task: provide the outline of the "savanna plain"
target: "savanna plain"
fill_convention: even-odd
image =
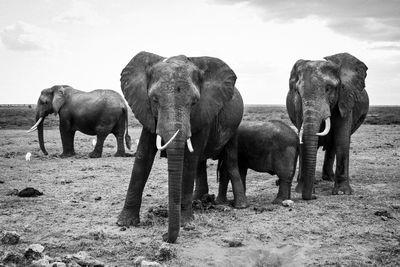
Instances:
[[[331,195],[332,183],[320,180],[323,155],[320,148],[318,156],[315,190],[317,200],[305,201],[294,190],[296,183],[294,178],[292,193],[293,207],[286,207],[271,204],[277,192],[276,176],[249,171],[247,181],[248,208],[237,210],[228,205],[219,206],[212,203],[212,194],[217,194],[216,170],[217,162],[209,160],[207,169],[211,195],[203,203],[195,203],[193,223],[181,230],[177,243],[168,245],[168,255],[159,252],[163,246],[162,235],[167,231],[167,162],[157,154],[154,165],[144,191],[141,212],[141,224],[137,227],[121,228],[116,225],[117,217],[123,206],[133,164],[134,157],[117,158],[112,156],[116,151],[116,140],[111,134],[105,142],[102,158],[92,159],[87,156],[92,149],[92,137],[77,132],[75,139],[76,156],[68,158],[59,158],[62,151],[57,117],[49,116],[45,122],[45,145],[50,155],[46,156],[40,151],[36,133],[25,133],[34,123],[34,105],[8,106],[2,105],[0,110],[0,235],[6,231],[16,231],[20,236],[20,241],[14,245],[0,243],[0,260],[10,252],[23,254],[30,244],[42,244],[45,254],[53,258],[61,258],[83,251],[106,266],[131,266],[139,255],[150,261],[156,261],[165,266],[400,266],[400,107],[371,107],[366,121],[352,137],[350,153],[350,179],[354,195]],[[260,121],[278,119],[290,123],[284,106],[246,106],[244,120]],[[44,194],[33,198],[23,198],[11,193],[15,189],[20,190],[31,186]],[[130,113],[129,132],[133,140],[138,140],[141,127]],[[33,153],[30,161],[24,160],[27,152]],[[131,154],[137,149],[134,141]],[[227,196],[233,198],[231,190]]]

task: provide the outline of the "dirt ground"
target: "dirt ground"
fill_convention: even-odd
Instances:
[[[36,133],[28,134],[23,130],[0,130],[0,182],[0,227],[0,231],[16,231],[22,236],[18,245],[0,245],[0,257],[7,251],[23,251],[29,244],[38,243],[44,245],[46,254],[53,257],[85,251],[95,258],[111,266],[131,266],[135,258],[141,255],[169,266],[400,266],[400,125],[363,125],[352,137],[350,165],[351,184],[355,195],[331,195],[332,182],[317,181],[316,190],[317,200],[305,201],[293,189],[292,198],[295,203],[291,208],[270,204],[277,192],[274,176],[250,171],[248,175],[247,194],[250,206],[242,211],[226,206],[214,206],[210,209],[195,211],[195,218],[191,226],[181,230],[178,243],[170,246],[177,253],[170,259],[161,259],[157,253],[162,243],[161,235],[167,230],[167,218],[153,211],[163,209],[167,203],[167,176],[166,159],[161,159],[157,156],[143,195],[140,226],[123,230],[114,223],[123,205],[134,158],[116,158],[112,156],[116,150],[115,138],[111,136],[105,141],[103,158],[91,159],[87,156],[92,149],[92,137],[77,133],[75,140],[76,156],[65,159],[57,157],[61,152],[61,144],[58,129],[45,130],[45,141],[49,156],[44,156],[39,149]],[[13,189],[21,190],[26,187],[34,187],[45,194],[34,198],[23,198],[6,194]],[[210,160],[208,166],[210,193],[217,194],[216,172],[216,162]],[[131,128],[130,133],[134,141],[140,134],[140,128]],[[318,157],[317,177],[321,177],[322,151]],[[226,240],[239,239],[240,247],[230,247]],[[26,152],[32,152],[31,162],[25,161]],[[387,211],[386,216],[375,215],[376,211]],[[137,149],[133,146],[131,153]]]

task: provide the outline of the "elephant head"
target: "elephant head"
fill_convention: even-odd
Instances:
[[[216,58],[208,57],[188,57],[181,55],[168,58],[145,52],[139,52],[128,64],[121,73],[121,88],[126,99],[136,117],[147,131],[156,134],[156,143],[159,150],[166,150],[168,158],[169,215],[168,242],[175,242],[179,232],[180,222],[181,192],[184,156],[187,147],[189,152],[200,153],[199,151],[193,151],[191,137],[204,129],[214,121],[221,109],[233,96],[236,76],[232,70],[222,61]]]
[[[39,98],[37,103],[36,112],[36,121],[35,125],[31,127],[31,129],[27,132],[31,132],[38,129],[38,135],[40,147],[42,151],[45,155],[49,155],[45,148],[44,144],[43,133],[43,126],[44,118],[50,114],[54,113],[56,116],[60,109],[64,105],[66,97],[65,93],[65,89],[70,86],[64,85],[57,85],[43,90],[42,90]]]
[[[315,174],[316,162],[316,158],[319,136],[324,136],[330,133],[331,129],[331,117],[333,112],[343,120],[351,116],[354,107],[358,97],[364,89],[367,67],[364,63],[348,53],[341,53],[323,58],[327,61],[318,61],[298,60],[293,67],[290,75],[289,86],[289,90],[286,101],[286,105],[290,118],[299,130],[299,136],[303,146],[302,151],[301,176],[304,183],[302,190],[303,199],[311,199]]]

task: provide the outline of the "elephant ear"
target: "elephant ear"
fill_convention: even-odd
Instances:
[[[201,74],[200,95],[199,101],[193,108],[191,112],[191,128],[192,132],[196,132],[202,129],[206,125],[211,123],[218,114],[225,104],[231,100],[234,94],[235,84],[237,77],[231,68],[224,62],[218,58],[208,57],[192,57],[188,59],[200,69]]]
[[[290,75],[289,82],[289,90],[297,90],[296,88],[296,84],[298,81],[300,77],[299,78],[299,73],[303,70],[305,66],[308,61],[306,60],[300,59],[299,61],[298,59],[292,68]]]
[[[299,79],[300,79],[299,74],[305,67],[307,60],[299,59],[294,65],[291,71],[289,81],[289,91],[287,95],[286,102],[286,106],[290,119],[295,126],[300,129],[302,122],[302,101],[298,90],[296,85]]]
[[[60,108],[64,105],[65,101],[65,88],[62,86],[54,86],[53,88],[52,86],[53,95],[53,99],[52,104],[55,116],[56,115],[59,113]]]
[[[155,134],[155,120],[151,110],[151,108],[148,96],[148,81],[147,72],[150,67],[156,63],[163,60],[164,58],[155,54],[144,52],[140,52],[133,58],[121,72],[121,88],[124,95],[135,116],[143,126],[145,128]]]
[[[341,83],[341,87],[339,90],[339,94],[338,105],[340,113],[342,117],[346,117],[352,110],[357,97],[365,88],[365,79],[367,75],[367,66],[363,62],[359,60],[355,57],[350,54],[346,53],[342,53],[329,56],[325,57],[326,60],[336,63],[339,67],[340,70],[339,73]]]

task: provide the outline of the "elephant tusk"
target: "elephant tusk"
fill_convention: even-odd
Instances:
[[[34,131],[37,130],[37,126],[40,124],[43,119],[43,117],[40,117],[36,123],[26,132],[29,133]]]
[[[327,117],[325,121],[325,128],[323,132],[315,134],[318,136],[324,136],[328,134],[330,130],[331,125],[329,124],[331,124],[330,119],[330,117]]]
[[[192,152],[190,153],[194,152],[193,146],[192,145],[191,140],[189,137],[187,140],[187,144],[189,152]]]
[[[159,135],[157,135],[156,143],[157,149],[161,151],[167,148],[168,145],[174,140],[177,135],[179,131],[179,128],[166,144],[165,143],[163,147],[161,144],[161,136]]]
[[[303,130],[303,124],[302,124],[298,134],[299,138],[299,144],[303,144],[302,137],[303,139],[303,132],[304,128]]]

